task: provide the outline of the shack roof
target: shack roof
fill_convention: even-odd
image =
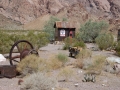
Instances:
[[[77,28],[75,26],[75,22],[64,22],[59,21],[55,22],[55,27],[58,28]]]

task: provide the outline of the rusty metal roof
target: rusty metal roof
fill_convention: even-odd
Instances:
[[[55,23],[55,27],[58,28],[77,28],[75,26],[75,22],[64,22],[58,21]]]

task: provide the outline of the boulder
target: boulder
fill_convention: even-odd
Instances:
[[[6,61],[6,59],[1,53],[0,55],[0,62],[5,61]]]

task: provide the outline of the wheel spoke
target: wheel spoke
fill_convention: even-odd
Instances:
[[[20,53],[20,49],[18,45],[16,45],[17,48],[19,53]]]
[[[12,61],[19,63],[21,61],[15,60]]]

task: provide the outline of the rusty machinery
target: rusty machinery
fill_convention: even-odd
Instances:
[[[80,50],[78,47],[69,47],[69,55],[70,57],[74,56],[75,59],[78,54],[79,54]]]
[[[9,59],[10,65],[4,65],[0,66],[0,77],[6,77],[11,78],[16,76],[16,65],[24,58],[26,58],[24,57],[30,54],[33,54],[38,55],[38,53],[34,48],[32,44],[26,40],[20,40],[16,42],[12,45],[12,46],[10,50],[9,57]]]

